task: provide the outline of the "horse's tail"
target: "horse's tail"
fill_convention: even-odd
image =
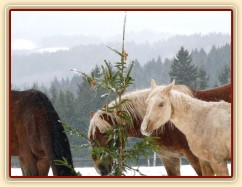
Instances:
[[[51,102],[46,95],[39,91],[40,101],[44,106],[47,111],[46,114],[50,122],[50,126],[52,137],[52,141],[51,145],[46,145],[48,146],[52,146],[52,151],[54,156],[53,160],[50,161],[50,165],[51,165],[56,168],[57,175],[60,176],[71,176],[75,175],[72,157],[70,146],[68,138],[60,121],[60,119],[58,115]],[[67,160],[68,163],[71,168],[68,167],[63,165],[56,164],[56,160],[63,160],[63,158]]]

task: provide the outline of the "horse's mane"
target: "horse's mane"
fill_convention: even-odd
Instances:
[[[121,110],[125,111],[131,116],[132,116],[133,120],[141,121],[142,122],[146,112],[146,104],[145,102],[151,90],[152,89],[144,89],[140,90],[134,91],[124,94],[126,95],[123,95],[122,100],[128,99],[122,104],[122,108]],[[90,136],[95,136],[96,128],[98,128],[101,133],[104,133],[111,129],[113,124],[115,124],[118,120],[118,116],[117,118],[116,112],[112,113],[108,113],[102,110],[98,110],[91,119],[88,134],[88,138],[92,137]],[[176,85],[175,88],[176,89],[189,95],[193,96],[192,91],[187,86],[183,85]],[[112,122],[113,123],[111,124],[105,119],[104,115],[110,117],[110,118]],[[109,107],[113,106],[115,103],[115,101],[112,101],[109,105]],[[130,127],[131,129],[130,124],[126,124]],[[165,86],[158,86],[162,88]]]
[[[131,116],[135,119],[140,120],[138,119],[142,119],[145,113],[145,100],[147,97],[150,91],[150,89],[143,89],[145,90],[140,90],[127,93],[123,95],[122,100],[127,99],[122,105],[122,109],[121,110],[125,111]],[[118,116],[117,118],[116,112],[109,113],[102,110],[98,110],[91,119],[88,134],[89,139],[91,135],[94,136],[96,131],[97,127],[101,133],[103,133],[111,129],[112,128],[112,124],[116,124],[117,120],[118,122]],[[104,114],[107,118],[107,116],[111,119],[112,123],[111,125],[108,121],[105,120]],[[113,106],[115,103],[115,101],[112,101],[109,105],[109,107]]]
[[[184,111],[185,113],[190,107],[190,102],[196,103],[196,105],[206,105],[205,101],[200,101],[202,100],[198,99],[192,95],[187,94],[179,90],[173,88],[171,91],[170,98],[173,104],[175,104],[179,109]],[[212,103],[212,101],[209,102]]]

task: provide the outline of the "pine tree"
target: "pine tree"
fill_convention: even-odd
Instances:
[[[174,78],[178,84],[184,84],[192,88],[195,88],[196,86],[196,80],[198,76],[197,73],[197,68],[195,65],[191,64],[192,59],[190,54],[189,54],[188,50],[185,50],[184,47],[181,47],[181,48],[178,52],[171,65],[171,69],[169,73],[171,82]]]
[[[206,72],[204,68],[199,68],[198,71],[198,76],[197,85],[197,89],[206,89],[208,85],[209,77]]]
[[[209,53],[208,52],[206,63],[204,64],[208,74],[210,75],[210,82],[209,86],[212,87],[214,87],[214,84],[216,84],[218,75],[218,70],[219,68],[217,67],[222,66],[219,60],[217,59],[219,59],[219,55],[218,50],[215,45],[213,45]]]
[[[207,58],[207,54],[203,48],[202,47],[199,51],[196,49],[191,52],[192,62],[194,64],[199,66],[205,63]]]
[[[58,93],[57,89],[54,83],[55,82],[52,82],[49,90],[50,98],[51,101],[53,105],[55,105],[57,101]]]
[[[34,82],[31,88],[32,89],[39,90],[39,87],[38,82]]]
[[[225,64],[223,68],[218,77],[220,84],[223,85],[229,82],[230,82],[231,73],[230,72],[230,66],[226,64]]]
[[[101,70],[101,66],[100,68],[97,64],[92,70],[91,73],[95,75],[95,77],[99,77],[98,78],[102,76]]]
[[[65,122],[68,122],[70,124],[74,124],[74,120],[75,116],[73,115],[75,112],[75,101],[74,94],[68,90],[65,93],[65,119],[69,120]]]
[[[122,110],[122,105],[128,101],[121,98],[129,86],[133,84],[134,80],[131,76],[131,72],[134,64],[132,61],[130,65],[127,64],[127,54],[124,47],[124,37],[125,31],[126,15],[124,21],[123,36],[122,51],[120,52],[108,46],[107,47],[120,56],[121,60],[113,65],[113,66],[104,59],[105,65],[101,65],[102,75],[97,77],[94,71],[89,75],[79,71],[86,79],[90,87],[94,89],[93,91],[99,92],[100,88],[106,91],[104,95],[112,95],[116,98],[114,105],[110,106],[106,100],[103,104],[102,110],[109,113],[112,113],[116,118],[115,120],[116,124],[107,132],[108,138],[113,140],[111,144],[107,143],[103,148],[94,140],[94,141],[89,140],[91,144],[96,146],[92,149],[92,154],[93,154],[101,159],[105,159],[109,156],[111,156],[113,161],[112,173],[110,174],[117,176],[122,176],[127,168],[132,170],[131,166],[128,166],[130,163],[138,160],[140,154],[147,155],[147,150],[156,150],[156,144],[153,137],[147,137],[143,139],[143,141],[136,143],[131,150],[126,150],[125,148],[128,142],[127,131],[127,125],[125,124],[130,124],[132,127],[133,122],[131,116],[127,112]],[[82,136],[79,132],[75,130],[75,134]]]
[[[143,83],[144,77],[144,73],[142,68],[138,60],[136,59],[134,62],[133,72],[132,70],[131,75],[135,80],[134,84],[129,87],[129,90],[134,90],[138,88],[142,88],[143,85],[144,87],[144,81]]]

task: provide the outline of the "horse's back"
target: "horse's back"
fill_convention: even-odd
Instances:
[[[232,93],[231,84],[229,83],[230,84],[226,84],[219,87],[211,88],[213,89],[201,90],[193,90],[193,93],[196,98],[206,101],[218,101],[223,100],[231,103],[232,97]]]
[[[229,126],[231,125],[231,103],[225,102],[226,101],[222,101],[218,102],[211,102],[214,104],[212,108],[211,107],[211,112],[210,116],[214,118],[219,119],[217,120],[221,123],[219,124],[224,123],[224,125]]]

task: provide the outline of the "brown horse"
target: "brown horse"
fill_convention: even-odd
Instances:
[[[204,101],[216,101],[223,100],[231,103],[232,95],[231,85],[230,83],[222,86],[210,89],[204,90],[193,90],[193,94],[195,97],[200,99]]]
[[[65,166],[55,164],[55,160],[61,160],[65,158],[73,169],[73,162],[68,139],[65,133],[59,117],[53,106],[47,96],[41,92],[36,90],[27,90],[25,91],[12,91],[11,107],[10,128],[10,135],[11,139],[10,144],[10,156],[18,156],[22,172],[24,176],[47,176],[50,166],[51,166],[54,176],[70,176],[74,175],[73,170]]]
[[[170,123],[166,123],[163,128],[159,131],[155,131],[152,135],[158,137],[157,142],[159,149],[157,153],[163,164],[169,176],[180,176],[180,158],[184,156],[186,157],[198,175],[202,175],[202,172],[199,160],[191,151],[188,145],[185,135],[179,131],[176,127],[172,126],[172,128]],[[144,89],[146,90],[137,91],[129,93],[123,96],[123,99],[128,99],[128,101],[124,103],[122,111],[123,110],[128,112],[132,118],[134,124],[131,128],[129,124],[126,124],[127,136],[130,137],[144,138],[140,131],[140,127],[144,117],[146,110],[145,100],[149,94],[150,89]],[[107,144],[107,140],[104,133],[111,129],[116,122],[116,116],[109,113],[106,113],[99,109],[92,117],[89,128],[88,136],[90,140],[94,140],[98,141],[101,146],[105,146]],[[203,97],[203,99],[222,100],[226,98],[231,98],[231,93],[230,86],[226,86],[226,90],[222,89],[225,87],[215,88],[213,93],[213,97],[205,98],[206,94],[206,91],[199,91],[191,90],[183,86],[184,92],[196,95],[198,93],[197,97]],[[102,175],[107,175],[111,172],[112,164],[112,158],[101,159],[96,157],[98,156],[93,156],[94,165],[98,173]],[[214,173],[209,164],[203,164],[202,166],[204,171],[203,175],[213,175]],[[221,90],[229,95],[221,94]],[[213,89],[209,90],[210,93]],[[113,103],[109,104],[112,106]]]

